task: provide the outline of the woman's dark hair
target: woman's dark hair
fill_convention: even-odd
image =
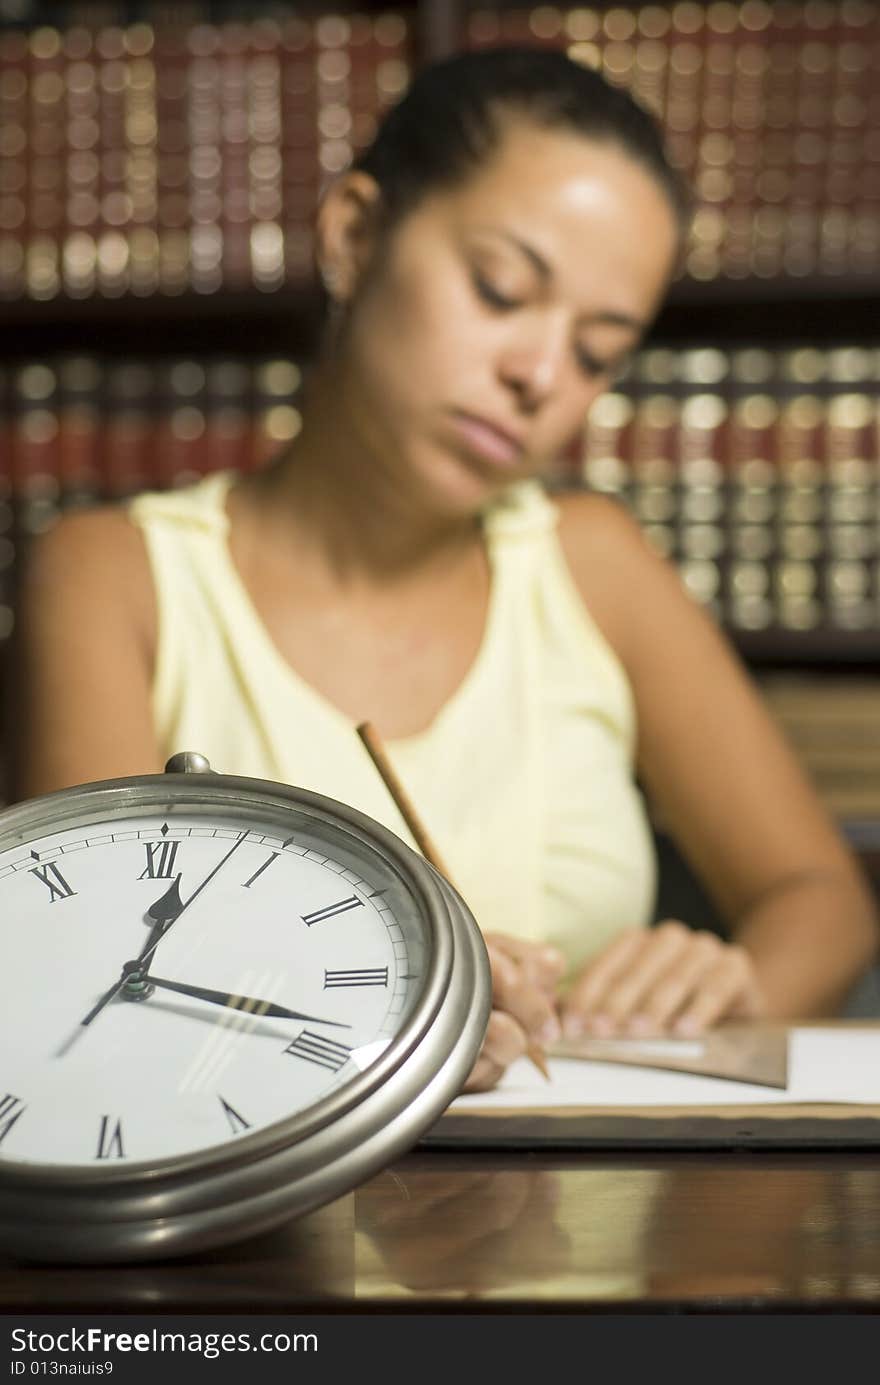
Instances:
[[[387,224],[393,224],[432,189],[460,181],[491,154],[502,135],[504,115],[523,114],[545,127],[570,129],[596,141],[615,144],[651,173],[668,196],[683,231],[690,217],[690,196],[683,181],[667,160],[659,127],[653,117],[624,90],[609,83],[599,73],[572,60],[562,51],[522,47],[507,47],[457,55],[420,69],[403,99],[386,114],[372,144],[356,161],[356,167],[370,174],[381,187]]]

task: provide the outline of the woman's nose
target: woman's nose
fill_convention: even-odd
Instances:
[[[499,364],[499,374],[502,381],[516,396],[521,407],[533,410],[539,407],[558,387],[566,361],[567,344],[561,331],[545,329],[511,343],[501,357]]]

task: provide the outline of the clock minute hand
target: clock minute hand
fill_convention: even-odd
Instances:
[[[169,914],[167,906],[171,906],[173,894],[179,887],[179,876],[161,899],[153,904],[147,912],[156,922],[137,960],[141,974],[149,968],[150,961],[161,939],[176,920],[209,883],[230,857],[246,839],[247,832],[242,832],[230,849],[212,869],[207,876],[175,912]],[[58,1051],[58,1057],[67,1052],[77,1035],[90,1025],[107,1004],[115,998],[130,979],[133,970],[127,963],[119,980],[106,990],[87,1014],[73,1033]]]
[[[240,834],[233,845],[185,901],[181,902],[179,896],[179,875],[164,896],[151,907],[148,913],[155,921],[155,925],[137,960],[147,969],[159,942],[172,925],[206,887],[232,855],[242,844],[248,835],[246,831]]]
[[[137,959],[137,967],[129,963],[124,967],[120,978],[107,989],[80,1023],[80,1029],[87,1027],[132,978],[135,973],[142,978],[147,974],[152,956],[160,940],[186,906],[180,900],[179,891],[180,873],[160,899],[154,902],[146,911],[147,917],[153,920],[153,927]],[[61,1052],[69,1048],[69,1040]]]
[[[149,978],[150,984],[154,987],[179,993],[246,1013],[250,1013],[260,1017],[265,1016],[290,1019],[337,1027],[350,1028],[350,1025],[299,1012],[270,1001],[158,978],[151,974]]]

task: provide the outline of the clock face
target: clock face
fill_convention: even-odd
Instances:
[[[351,831],[292,808],[274,810],[244,801],[233,806],[169,792],[139,805],[55,820],[0,851],[0,972],[4,981],[0,1023],[0,1162],[117,1169],[226,1147],[316,1104],[361,1076],[392,1043],[422,994],[432,938],[415,895],[394,865]]]

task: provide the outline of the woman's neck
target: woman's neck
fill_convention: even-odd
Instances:
[[[457,564],[463,554],[473,554],[475,543],[482,544],[479,514],[437,512],[417,487],[384,465],[384,458],[375,457],[340,405],[340,390],[318,375],[311,383],[304,406],[302,431],[288,452],[262,475],[259,485],[267,518],[285,527],[301,558],[310,553],[323,558],[340,582],[375,581],[386,583],[421,574],[436,573]]]

